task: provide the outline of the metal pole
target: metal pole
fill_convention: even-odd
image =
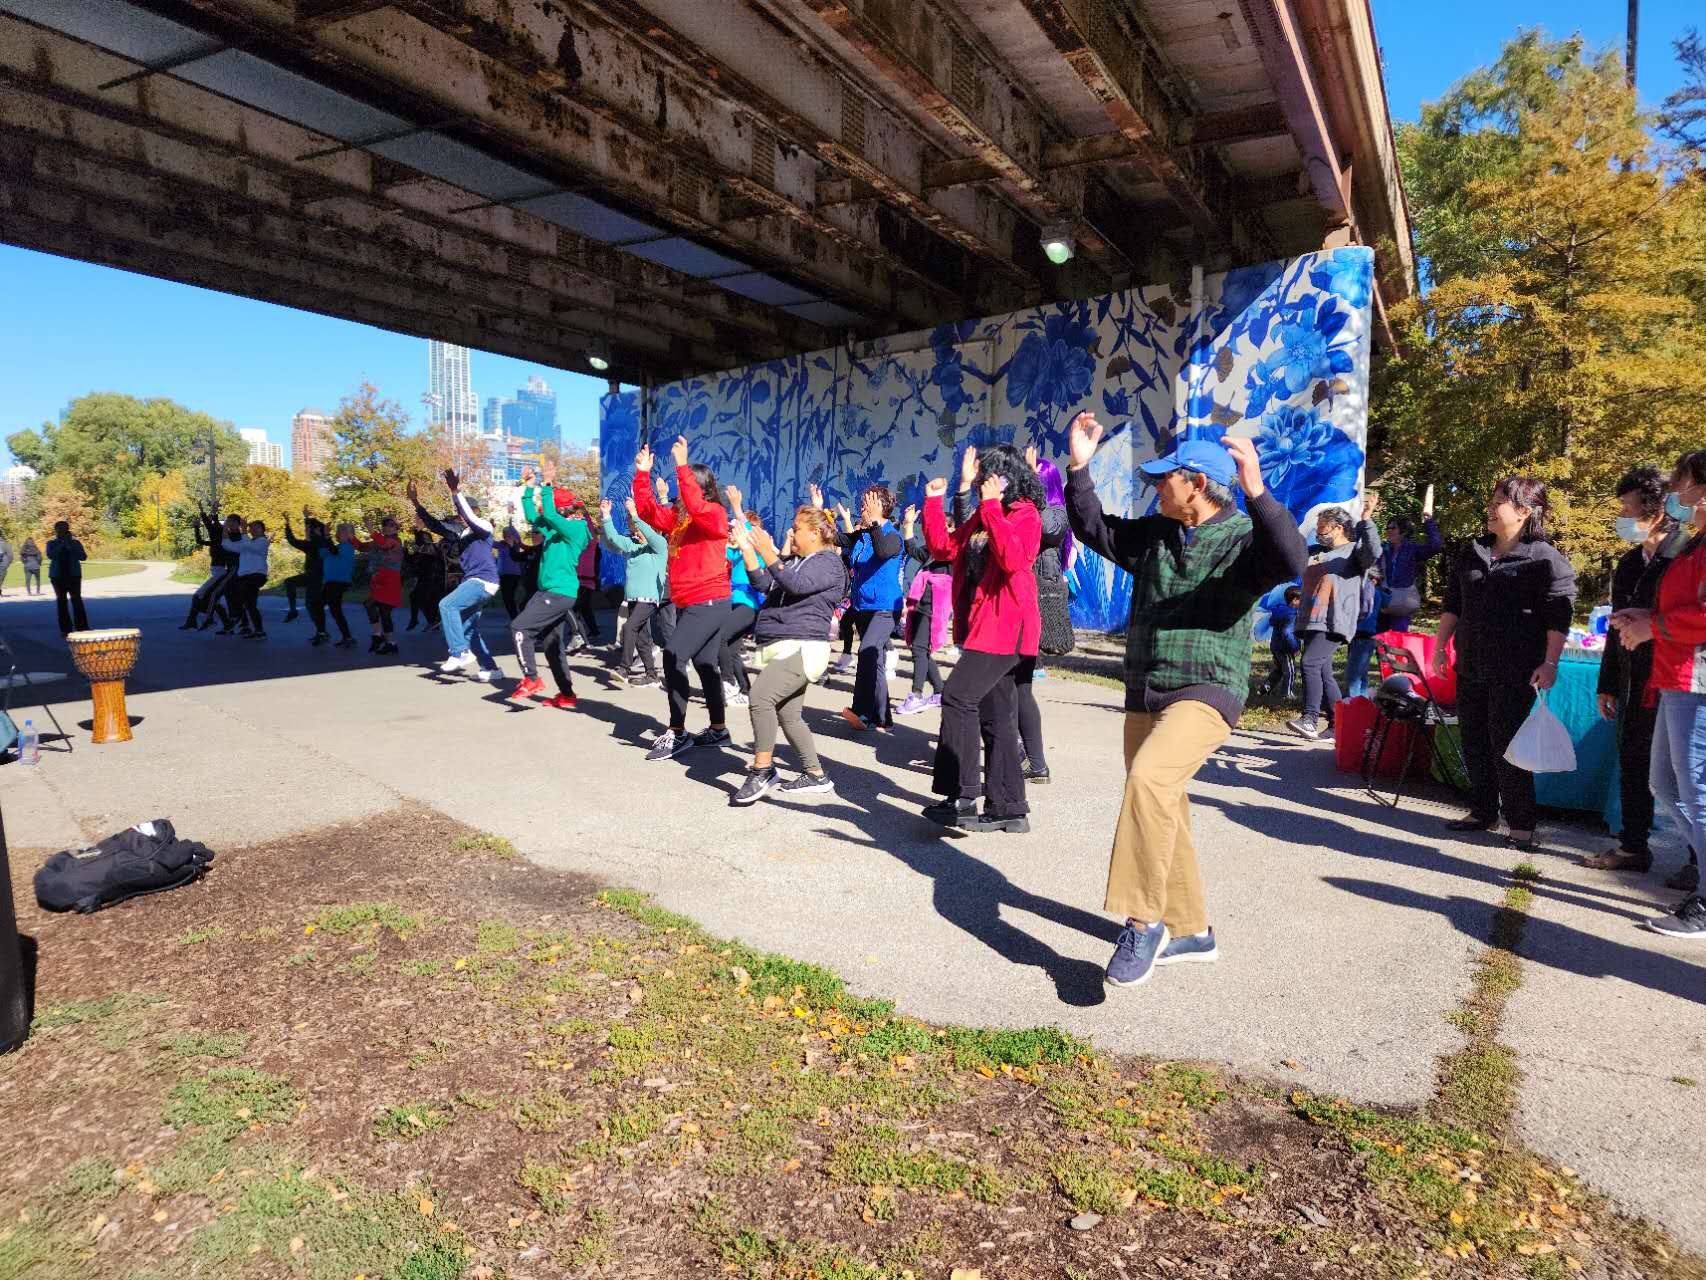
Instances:
[[[1636,81],[1639,14],[1640,0],[1628,0],[1627,13],[1626,77],[1629,87],[1634,88]]]
[[[28,1035],[31,1015],[31,989],[33,985],[26,973],[23,944],[18,934],[2,816],[0,816],[0,1053],[10,1052],[21,1045]]]

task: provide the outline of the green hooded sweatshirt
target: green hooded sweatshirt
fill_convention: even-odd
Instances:
[[[524,490],[522,498],[523,513],[529,525],[542,531],[544,539],[539,571],[539,590],[574,600],[578,593],[579,583],[577,569],[579,558],[592,537],[590,527],[585,518],[567,519],[556,510],[553,487],[547,484],[543,489],[544,501],[539,503],[537,493],[531,486]]]

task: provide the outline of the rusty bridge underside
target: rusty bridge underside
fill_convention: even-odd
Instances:
[[[1377,340],[1389,344],[1383,309],[1414,289],[1408,230],[1368,0],[0,0],[0,241],[584,371],[600,356],[622,380],[664,379],[1020,307],[1356,242],[1378,248]],[[1078,254],[1058,267],[1038,247],[1041,228],[1069,226]]]

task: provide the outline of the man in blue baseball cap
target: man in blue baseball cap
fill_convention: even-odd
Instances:
[[[1090,413],[1079,414],[1071,424],[1066,502],[1071,528],[1081,542],[1129,572],[1133,579],[1125,658],[1126,713],[1124,740],[1127,777],[1110,860],[1105,908],[1126,920],[1105,977],[1110,988],[1125,988],[1146,982],[1156,965],[1216,960],[1192,835],[1187,785],[1236,725],[1248,695],[1254,606],[1269,589],[1299,576],[1308,558],[1305,543],[1290,512],[1266,490],[1251,439],[1187,440],[1139,468],[1157,490],[1158,514],[1135,519],[1104,514],[1087,469],[1105,430]],[[1233,483],[1243,489],[1248,513],[1238,509]]]

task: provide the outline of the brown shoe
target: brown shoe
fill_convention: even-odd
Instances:
[[[1580,865],[1587,868],[1594,869],[1643,873],[1651,869],[1652,862],[1650,853],[1642,854],[1619,848],[1580,859]]]

